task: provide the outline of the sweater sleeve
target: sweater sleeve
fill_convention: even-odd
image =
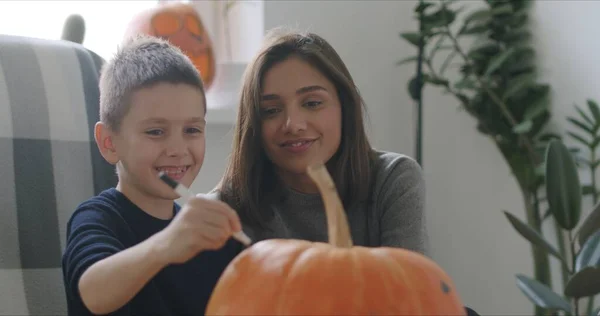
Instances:
[[[84,306],[79,294],[78,283],[82,275],[91,265],[124,249],[124,246],[117,237],[117,225],[114,214],[107,210],[89,205],[89,206],[78,209],[72,216],[67,227],[67,242],[63,256],[63,271],[65,287],[67,296],[70,315],[92,315],[88,309]],[[127,315],[127,306],[110,315]]]
[[[381,184],[380,199],[380,208],[381,246],[404,248],[421,253],[426,255],[428,240],[425,219],[425,182],[420,165],[414,160],[407,156],[401,156],[394,158],[392,162],[384,165],[379,175],[386,178]]]

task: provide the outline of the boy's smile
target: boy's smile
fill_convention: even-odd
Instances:
[[[156,168],[156,169],[159,174],[162,170],[163,171],[170,177],[175,180],[180,181],[183,177],[184,176],[186,171],[192,166],[190,165],[185,165],[183,166],[161,166]]]
[[[205,152],[205,114],[202,91],[192,86],[184,84],[159,83],[150,87],[137,90],[130,99],[130,107],[122,122],[120,131],[111,133],[112,144],[114,148],[113,163],[117,164],[119,175],[119,182],[117,189],[149,213],[158,217],[172,217],[172,201],[180,197],[158,178],[159,171],[164,171],[172,178],[189,187],[199,172],[204,160]],[[158,205],[171,205],[159,209]],[[153,214],[152,209],[157,210]]]

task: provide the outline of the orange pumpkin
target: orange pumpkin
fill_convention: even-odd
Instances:
[[[215,77],[216,69],[216,62],[214,54],[214,47],[209,35],[204,26],[198,13],[191,4],[176,2],[167,2],[154,8],[141,12],[131,20],[125,32],[126,38],[136,34],[145,34],[162,38],[179,47],[191,60],[195,66],[200,72],[206,90],[208,90],[212,84]]]
[[[206,315],[429,315],[466,315],[466,310],[450,277],[433,261],[418,253],[398,248],[384,247],[371,248],[352,245],[346,216],[332,179],[323,165],[309,167],[309,175],[317,183],[325,204],[328,224],[329,243],[325,243],[288,239],[271,239],[258,242],[241,252],[224,271],[215,288],[206,309]]]

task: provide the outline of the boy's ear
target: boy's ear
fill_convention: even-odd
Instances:
[[[113,140],[114,134],[110,128],[100,121],[95,124],[95,129],[94,134],[96,143],[102,156],[103,156],[105,160],[111,164],[115,165],[119,160]]]

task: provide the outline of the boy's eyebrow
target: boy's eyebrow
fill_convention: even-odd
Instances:
[[[205,118],[201,117],[193,117],[189,119],[185,122],[192,123],[206,123]]]
[[[296,93],[297,95],[318,90],[326,91],[328,90],[323,87],[318,85],[313,85],[309,86],[303,87],[297,90]],[[262,101],[275,100],[281,99],[279,98],[281,97],[275,94],[266,94],[268,95],[263,95],[261,98]]]
[[[148,118],[141,121],[142,124],[147,124],[151,123],[155,124],[157,123],[161,124],[165,124],[169,122],[167,119],[158,117],[150,117],[152,118]],[[184,121],[187,123],[200,123],[205,124],[206,122],[204,118],[202,117],[192,117]]]

